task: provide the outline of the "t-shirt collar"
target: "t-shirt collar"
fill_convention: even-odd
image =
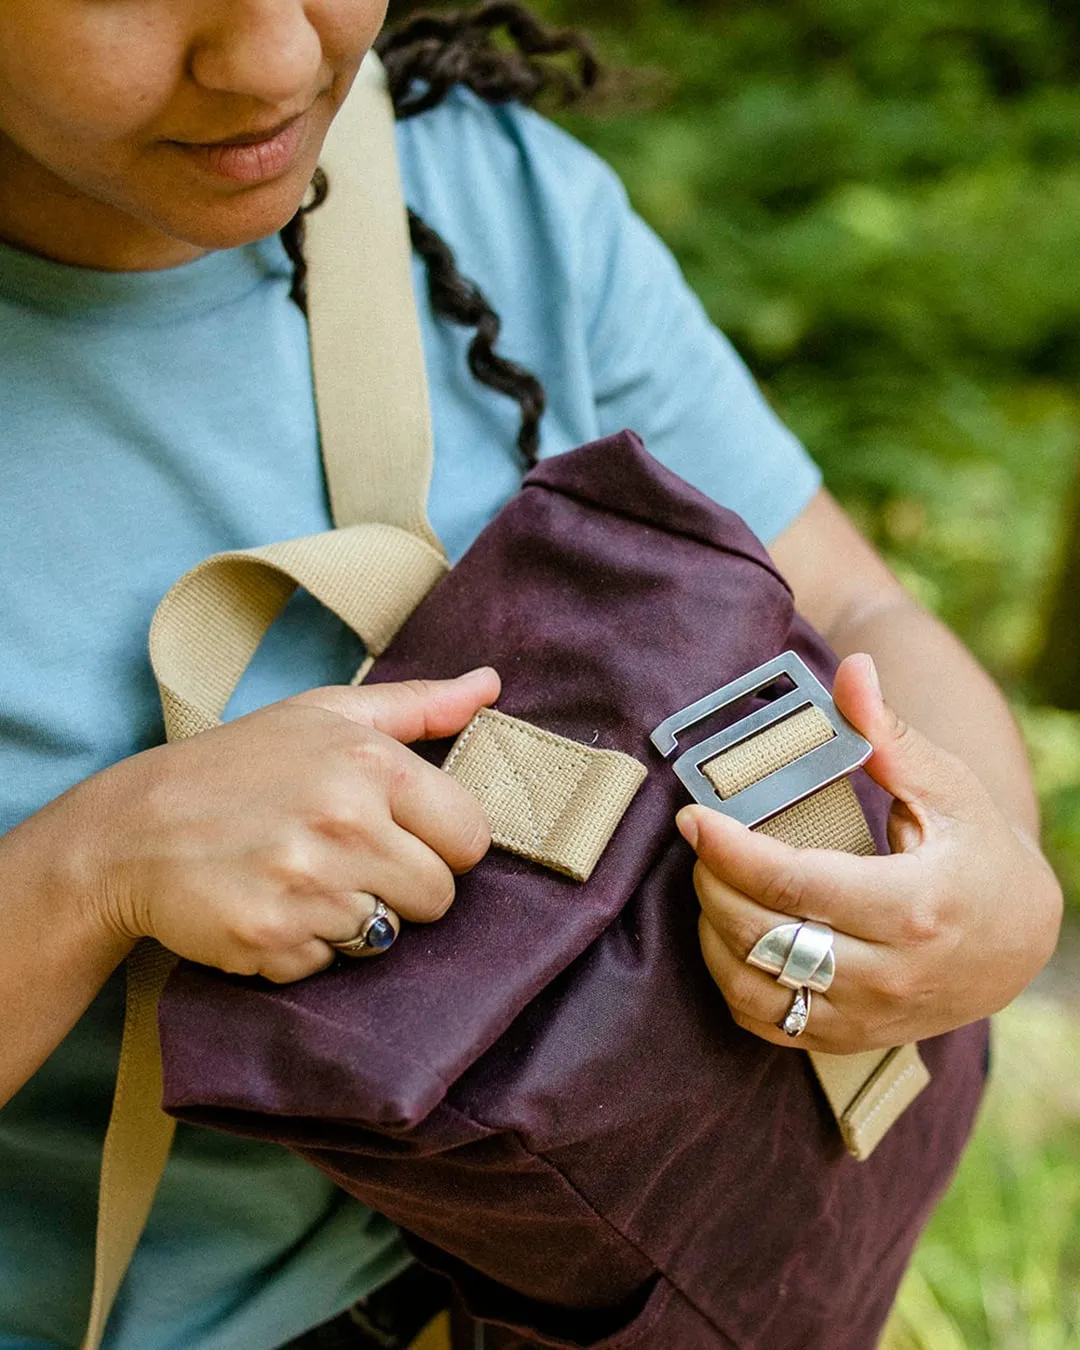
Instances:
[[[237,249],[214,251],[188,264],[161,270],[137,272],[110,272],[62,264],[0,243],[0,297],[39,311],[100,322],[167,322],[203,312],[242,298],[272,276],[287,275],[290,265],[278,235]]]

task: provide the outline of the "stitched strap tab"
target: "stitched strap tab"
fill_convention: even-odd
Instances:
[[[491,709],[482,709],[459,737],[442,766],[481,801],[490,819],[494,845],[583,882],[588,879],[647,773],[642,763],[618,751],[592,748]]]
[[[849,1056],[814,1055],[815,1069],[840,1123],[846,1146],[852,1155],[860,1159],[868,1157],[894,1122],[930,1081],[930,1075],[915,1045],[907,1045],[884,1053],[878,1052]]]
[[[809,1057],[836,1118],[847,1150],[858,1160],[866,1160],[894,1122],[931,1079],[915,1045],[840,1057],[811,1051]],[[828,741],[834,734],[827,717],[813,705],[724,752],[701,768],[722,798],[735,794]],[[854,789],[847,779],[840,779],[757,827],[759,831],[797,847],[830,848],[868,857],[877,851]]]

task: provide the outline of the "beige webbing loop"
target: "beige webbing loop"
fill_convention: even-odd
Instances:
[[[170,740],[213,727],[263,635],[298,583],[319,597],[379,652],[448,564],[425,514],[433,451],[426,379],[411,273],[411,253],[396,155],[394,121],[381,66],[371,53],[327,138],[322,159],[332,186],[327,202],[307,219],[308,301],[313,368],[324,462],[335,524],[355,528],[209,560],[176,583],[153,624],[153,656]],[[98,1350],[112,1305],[148,1216],[173,1138],[174,1122],[161,1111],[161,1068],[156,1019],[157,1002],[175,958],[152,942],[143,942],[129,958],[127,1011],[117,1084],[102,1160],[94,1286],[83,1350]]]
[[[915,1045],[838,1057],[813,1051],[809,1057],[839,1125],[847,1150],[860,1161],[868,1157],[892,1124],[931,1080]],[[826,716],[817,707],[810,707],[740,743],[702,766],[702,771],[723,798],[734,795],[828,741],[834,733]],[[759,826],[757,830],[796,847],[832,848],[866,856],[877,852],[851,782],[842,778]]]
[[[367,524],[240,552],[217,555],[194,568],[176,583],[159,605],[150,631],[150,656],[159,685],[169,740],[180,739],[215,726],[266,632],[298,584],[346,622],[363,639],[370,655],[378,655],[448,567],[445,557],[432,546],[394,526]]]
[[[617,751],[587,746],[491,709],[483,709],[459,736],[442,767],[479,799],[489,817],[493,845],[582,881],[588,879],[646,775],[645,766],[630,756]]]

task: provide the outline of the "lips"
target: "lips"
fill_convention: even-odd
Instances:
[[[199,143],[178,141],[172,142],[180,151],[216,176],[246,186],[251,186],[280,176],[288,170],[306,138],[310,113],[305,112],[264,131],[244,133],[224,141]]]

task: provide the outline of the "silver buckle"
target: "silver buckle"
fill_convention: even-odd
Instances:
[[[678,750],[677,737],[700,721],[742,698],[753,695],[785,675],[794,683],[795,689],[682,753],[671,767],[697,802],[718,810],[752,828],[862,766],[872,754],[872,746],[842,717],[828,691],[794,652],[788,651],[667,718],[651,735],[652,744],[667,760]],[[834,738],[729,798],[722,798],[702,772],[702,766],[720,754],[812,704],[826,715],[835,733]]]

